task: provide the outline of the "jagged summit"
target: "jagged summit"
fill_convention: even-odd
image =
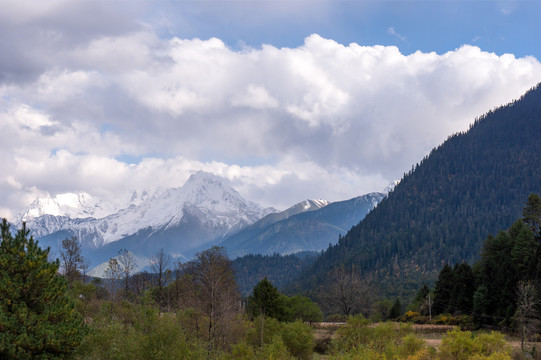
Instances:
[[[47,212],[45,207],[41,215],[30,219],[28,227],[36,238],[44,237],[55,233],[59,234],[67,231],[79,238],[81,242],[91,248],[99,248],[145,230],[149,238],[154,234],[172,231],[189,223],[202,231],[200,237],[202,242],[240,229],[256,221],[267,214],[269,210],[245,199],[222,178],[205,172],[197,172],[190,177],[183,186],[160,191],[158,195],[151,196],[144,192],[140,195],[134,193],[131,197],[132,202],[128,206],[102,217],[72,217],[72,212]],[[177,241],[193,242],[197,240],[186,237]],[[100,202],[90,202],[91,209],[100,208],[93,204]],[[97,214],[85,209],[86,214]]]
[[[28,221],[44,215],[65,216],[71,218],[85,218],[89,217],[100,218],[104,217],[118,210],[114,205],[103,201],[87,193],[83,192],[81,193],[65,193],[59,194],[53,197],[49,195],[35,199],[30,205],[17,216],[15,222],[18,224],[24,221]]]
[[[181,191],[184,197],[184,202],[211,210],[222,212],[227,212],[239,207],[248,208],[259,213],[262,210],[260,206],[246,200],[233,188],[228,184],[226,180],[216,175],[202,171],[198,171],[190,176],[184,185],[182,186]]]
[[[45,215],[65,217],[72,219],[81,219],[88,218],[101,219],[117,212],[122,209],[138,205],[150,198],[151,194],[147,191],[133,191],[112,201],[107,201],[98,197],[85,192],[75,193],[63,193],[52,196],[48,194],[46,196],[37,198],[26,208],[18,214],[14,221],[17,225]]]

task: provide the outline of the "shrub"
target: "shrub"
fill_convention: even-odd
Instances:
[[[475,336],[469,331],[462,331],[457,328],[452,331],[448,332],[446,336],[442,339],[442,343],[440,347],[440,359],[445,360],[469,360],[475,356],[478,359],[501,359],[505,359],[509,358],[510,349],[505,340],[502,334],[495,332],[488,334],[482,334]]]
[[[272,339],[270,343],[266,344],[262,349],[259,359],[278,360],[288,360],[293,358],[288,351],[281,336],[276,334]]]
[[[281,333],[282,339],[290,354],[299,359],[311,359],[313,354],[314,344],[312,333],[312,329],[307,325],[297,320],[296,322],[284,324]]]

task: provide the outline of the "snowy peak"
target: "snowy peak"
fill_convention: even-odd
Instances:
[[[90,217],[99,218],[104,217],[112,213],[118,209],[113,205],[105,202],[88,194],[89,193],[67,193],[59,194],[53,197],[48,196],[43,198],[38,198],[28,207],[16,217],[16,223],[18,224],[24,221],[29,221],[35,218],[45,215],[62,216],[74,219],[79,218],[86,218]]]
[[[302,203],[304,206],[304,210],[307,211],[316,210],[324,207],[330,204],[331,203],[326,200],[318,199],[315,199],[311,200],[306,200]]]
[[[66,193],[58,194],[53,197],[49,195],[35,199],[32,203],[16,217],[15,222],[20,225],[23,221],[27,222],[45,215],[64,217],[72,219],[83,219],[88,218],[101,219],[117,212],[122,209],[132,206],[136,206],[150,199],[151,195],[146,191],[139,192],[133,191],[120,196],[115,202],[108,202],[84,192],[78,193]]]
[[[177,228],[187,222],[196,223],[205,228],[208,234],[224,235],[240,229],[258,220],[270,211],[256,204],[245,200],[240,194],[230,186],[226,184],[226,180],[206,172],[199,172],[192,175],[182,187],[164,190],[151,196],[147,192],[135,193],[125,197],[124,206],[118,206],[114,212],[88,194],[83,195],[59,196],[52,206],[41,206],[42,201],[38,199],[28,213],[35,214],[34,218],[29,224],[36,237],[43,236],[63,230],[69,230],[83,235],[78,236],[81,241],[85,241],[96,248],[132,235],[144,229],[153,234]]]
[[[224,184],[225,180],[215,175],[200,171],[188,177],[189,178],[181,189],[187,203],[210,210],[221,212],[227,212],[240,206],[245,207],[248,205],[259,207],[252,203],[245,201],[237,191],[228,185]]]
[[[288,214],[288,216],[290,216],[303,212],[311,211],[320,209],[330,204],[331,203],[326,200],[318,199],[307,199],[297,204],[286,210]]]

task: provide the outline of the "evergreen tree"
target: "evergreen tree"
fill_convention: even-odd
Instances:
[[[399,299],[395,299],[397,300],[394,303],[392,309],[391,307],[389,318],[391,319],[395,319],[402,315],[402,308],[401,303]]]
[[[260,315],[271,317],[281,320],[283,319],[285,310],[283,301],[277,288],[265,277],[254,287],[252,295],[248,298],[248,304],[249,312],[254,318]]]
[[[475,279],[473,271],[469,264],[463,262],[463,263],[456,265],[454,271],[455,285],[453,289],[452,296],[450,303],[454,307],[453,311],[463,314],[470,314],[473,309],[473,297],[475,290]]]
[[[0,359],[56,359],[65,357],[76,349],[85,335],[87,330],[80,315],[75,311],[74,302],[68,297],[66,280],[57,274],[59,266],[58,260],[52,263],[48,262],[49,249],[42,250],[29,234],[24,224],[13,238],[6,219],[3,219],[1,227],[0,260]]]
[[[434,295],[434,307],[433,305],[434,313],[437,314],[448,312],[450,309],[450,301],[455,284],[454,273],[452,268],[447,264],[441,269],[437,282],[435,286]]]
[[[533,233],[539,237],[541,228],[541,197],[537,194],[533,193],[529,195],[528,200],[524,208],[522,213],[523,217],[523,221],[531,228]]]
[[[415,303],[419,303],[423,302],[430,292],[430,288],[425,284],[423,284],[423,285],[418,291],[415,297],[414,302]]]
[[[515,222],[509,230],[509,232],[514,241],[514,244],[510,254],[519,279],[524,280],[528,277],[529,270],[534,267],[536,252],[538,246],[534,234],[531,229],[520,220]]]

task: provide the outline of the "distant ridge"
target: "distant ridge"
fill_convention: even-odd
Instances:
[[[308,291],[324,283],[329,270],[342,264],[359,268],[365,275],[377,279],[387,295],[411,296],[423,282],[433,280],[443,264],[475,260],[486,237],[510,226],[513,221],[520,216],[522,207],[531,192],[541,193],[541,89],[538,85],[518,100],[485,114],[475,121],[467,132],[451,136],[405,176],[392,192],[369,214],[334,246],[330,248],[310,267],[303,274],[301,280],[291,285],[291,289]]]
[[[284,255],[291,254],[301,251],[320,251],[337,242],[340,234],[345,234],[353,225],[357,223],[386,196],[382,193],[371,193],[348,200],[330,203],[320,200],[306,200],[282,212],[268,215],[260,220],[225,239],[220,245],[226,248],[229,255],[233,258],[250,254],[260,254],[267,255],[280,254]]]

